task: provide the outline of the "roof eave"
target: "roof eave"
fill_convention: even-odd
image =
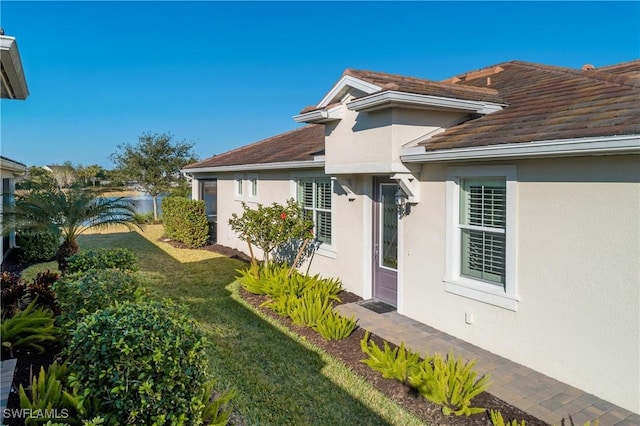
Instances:
[[[401,161],[412,163],[482,160],[492,160],[530,158],[559,157],[595,155],[630,154],[640,154],[640,135],[620,135],[612,136],[581,138],[539,141],[524,143],[517,143],[472,147],[446,149],[427,152],[423,146],[409,148],[402,151],[401,156]]]
[[[285,169],[318,168],[323,168],[325,163],[324,160],[324,156],[317,156],[314,160],[300,161],[278,162],[266,163],[246,164],[223,166],[188,168],[182,169],[181,172],[186,173],[210,173],[214,172],[219,173],[226,172],[251,171]]]
[[[2,91],[3,97],[11,99],[25,100],[29,95],[28,89],[17,44],[15,37],[1,35],[0,38],[0,61],[2,68],[1,76],[2,84]]]
[[[393,91],[385,91],[360,98],[352,101],[347,104],[348,109],[360,112],[363,111],[369,112],[377,110],[395,107],[401,107],[434,110],[442,110],[466,112],[471,112],[486,115],[503,109],[507,105],[491,102],[468,100],[435,96]]]
[[[342,120],[342,108],[339,106],[334,108],[324,109],[320,109],[297,115],[292,118],[299,123],[320,124],[335,121]]]

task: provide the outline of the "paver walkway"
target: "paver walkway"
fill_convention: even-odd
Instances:
[[[2,424],[4,419],[4,411],[7,405],[8,400],[13,380],[14,372],[17,360],[16,358],[7,360],[0,361],[0,424]]]
[[[398,346],[404,341],[406,347],[421,354],[438,352],[446,355],[450,350],[468,360],[473,359],[477,360],[476,369],[479,374],[491,373],[490,393],[510,404],[552,425],[581,426],[586,422],[599,419],[599,426],[640,426],[640,416],[585,392],[506,359],[404,316],[395,311],[379,314],[361,306],[357,302],[336,306],[341,313],[349,317],[353,315],[358,319],[359,326]]]

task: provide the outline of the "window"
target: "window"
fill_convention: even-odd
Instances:
[[[463,179],[460,192],[460,210],[459,227],[461,231],[461,274],[468,277],[480,279],[496,285],[504,286],[505,257],[506,199],[506,179]]]
[[[250,201],[257,202],[258,200],[258,175],[249,175],[248,178],[249,187],[248,196],[248,200]]]
[[[331,245],[333,232],[332,225],[332,187],[330,178],[302,178],[298,180],[298,192],[297,197],[308,217],[313,220],[314,226],[314,234],[317,240],[324,244]]]
[[[241,175],[236,175],[234,182],[235,199],[238,200],[242,200],[243,196],[243,176]]]
[[[205,211],[209,222],[216,222],[217,212],[217,180],[201,180],[200,183],[200,191],[199,191],[201,199],[205,202]]]
[[[514,166],[497,166],[495,167],[451,167],[447,173],[447,246],[446,259],[447,267],[445,283],[446,291],[516,311],[517,303],[515,280],[515,252],[516,186]]]

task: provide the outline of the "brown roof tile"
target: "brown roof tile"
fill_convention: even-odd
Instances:
[[[515,61],[498,65],[504,70],[491,76],[491,87],[497,89],[508,105],[506,109],[465,122],[421,143],[427,150],[438,150],[455,148],[559,139],[607,136],[626,134],[640,134],[640,86],[637,79],[628,76],[640,72],[640,61],[635,61],[620,67],[614,66],[585,71]],[[469,79],[462,75],[456,84],[468,86],[481,87],[487,84],[486,78]],[[609,73],[607,68],[617,71]]]
[[[483,87],[463,86],[454,84],[450,82],[439,82],[418,78],[371,71],[350,69],[348,68],[343,72],[343,76],[348,75],[381,87],[381,90],[374,93],[380,93],[388,91],[393,91],[450,98],[459,99],[500,103],[504,103],[504,100],[497,91],[491,88]],[[318,108],[314,106],[310,106],[303,109],[300,113],[305,113],[321,109],[327,109],[329,106],[322,108]]]
[[[284,162],[289,162],[313,160],[315,155],[324,153],[324,125],[311,124],[304,127],[277,135],[209,158],[202,161],[185,166],[184,169],[190,169],[210,167],[217,167]]]

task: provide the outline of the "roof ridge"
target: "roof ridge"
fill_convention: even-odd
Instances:
[[[572,68],[541,64],[523,61],[512,61],[513,64],[526,67],[540,69],[556,73],[571,74],[584,78],[596,80],[608,83],[612,83],[622,86],[640,87],[640,83],[634,79],[626,76],[610,73],[597,68],[584,70],[580,70]]]
[[[363,78],[359,73],[366,73],[377,74],[381,76],[394,77],[401,79],[410,79],[428,83],[440,87],[453,88],[466,90],[480,94],[490,94],[499,95],[499,91],[495,89],[486,87],[480,87],[461,85],[444,81],[440,81],[424,78],[399,74],[388,73],[368,70],[358,70],[351,68],[347,68],[342,75],[349,75],[355,78],[366,79],[366,77]],[[371,83],[376,84],[372,81],[368,81]],[[381,87],[384,91],[384,86]]]

